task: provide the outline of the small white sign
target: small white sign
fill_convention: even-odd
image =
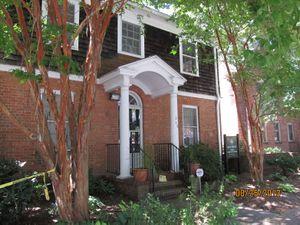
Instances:
[[[199,167],[196,171],[196,176],[198,177],[202,177],[204,174],[204,170],[200,168]]]

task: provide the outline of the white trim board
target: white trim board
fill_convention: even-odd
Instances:
[[[180,96],[187,97],[197,98],[202,99],[211,100],[215,101],[219,99],[215,96],[208,95],[204,94],[194,93],[182,91],[178,91],[178,95]]]
[[[0,71],[8,72],[12,72],[12,70],[16,69],[20,69],[24,70],[24,67],[18,66],[16,65],[0,64]],[[69,77],[70,80],[73,81],[83,81],[83,76],[74,74],[70,74]],[[60,79],[60,73],[55,71],[48,71],[49,77],[50,78],[56,79]],[[37,69],[35,69],[35,73],[38,74],[39,72],[39,70]],[[97,79],[97,84],[99,84],[99,79]]]

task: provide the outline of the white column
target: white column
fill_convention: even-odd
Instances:
[[[177,147],[179,147],[179,140],[178,121],[178,98],[177,100],[178,92],[178,87],[176,86],[174,86],[172,91],[170,95],[170,127],[171,139],[171,143],[175,145]],[[179,170],[179,151],[177,150],[173,150],[172,155],[172,169],[176,172],[180,171]]]
[[[120,88],[121,90],[120,109],[119,113],[120,123],[120,174],[118,178],[122,179],[130,177],[130,150],[129,137],[130,133],[129,126],[129,86],[130,85],[126,84]]]

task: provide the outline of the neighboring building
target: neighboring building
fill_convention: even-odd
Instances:
[[[263,147],[276,147],[280,148],[284,151],[300,151],[300,119],[293,119],[278,117],[276,121],[266,123],[264,127],[263,137]],[[235,97],[230,83],[227,77],[227,72],[225,66],[221,63],[219,68],[220,80],[220,90],[221,108],[222,134],[229,136],[234,136],[239,133],[239,125],[236,107]]]
[[[182,43],[178,36],[179,31],[166,15],[147,8],[143,9],[134,8],[112,19],[104,41],[102,56],[102,67],[97,80],[96,99],[89,138],[90,167],[94,174],[105,174],[112,171],[117,172],[112,166],[114,160],[118,163],[121,169],[120,178],[128,177],[132,166],[128,147],[137,144],[143,148],[161,143],[171,143],[178,147],[182,145],[189,145],[200,141],[208,144],[215,149],[219,149],[218,110],[218,81],[215,64],[200,60],[205,57],[214,58],[214,48],[197,43]],[[17,54],[1,60],[0,69],[0,99],[23,124],[31,129],[35,129],[36,125],[34,118],[35,108],[30,96],[29,87],[18,83],[18,80],[9,73],[12,69],[19,67],[21,59]],[[28,168],[39,169],[40,161],[37,151],[37,143],[30,140],[0,112],[0,153],[2,157],[9,157],[27,162]],[[84,60],[88,42],[87,37],[83,33],[73,46],[73,56],[80,64]],[[80,76],[70,75],[72,92],[75,101],[79,94],[79,83],[83,81]],[[79,14],[79,5],[73,0],[74,4],[70,12],[74,17],[73,21],[71,16],[70,22],[77,23],[82,19]],[[58,88],[58,72],[50,72],[52,84],[58,101],[60,92]],[[51,119],[51,115],[47,115],[50,128],[50,132],[55,140],[55,125]],[[172,159],[172,166],[174,170],[178,170],[178,158],[175,154]],[[174,46],[179,46],[179,54],[175,55],[169,54]],[[112,155],[115,149],[119,150],[120,144],[120,154]],[[112,100],[120,97],[120,101]],[[138,20],[142,16],[142,23]],[[48,15],[46,11],[42,15]]]
[[[263,138],[263,146],[266,147],[276,147],[280,148],[285,151],[298,152],[296,151],[300,152],[300,119],[292,119],[288,118],[278,117],[278,119],[274,121],[266,123],[264,127]]]

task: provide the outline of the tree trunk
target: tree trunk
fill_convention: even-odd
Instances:
[[[235,98],[238,117],[239,123],[239,128],[241,135],[241,139],[243,143],[245,150],[246,155],[249,163],[249,167],[251,178],[255,181],[259,183],[263,182],[263,170],[264,154],[264,150],[262,146],[262,133],[260,127],[259,112],[254,110],[256,108],[254,107],[257,103],[257,99],[255,99],[253,94],[254,92],[251,87],[246,84],[240,85],[236,85],[232,79],[231,84],[235,94]]]

